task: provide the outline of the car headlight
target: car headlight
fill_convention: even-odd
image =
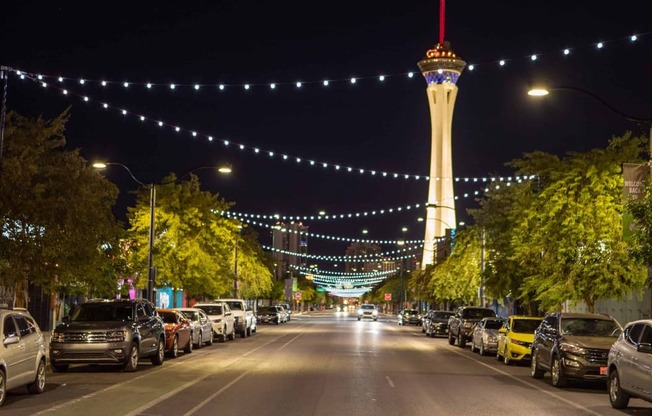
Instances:
[[[64,342],[64,334],[59,332],[53,332],[51,338],[51,342]]]
[[[493,336],[489,336],[488,338],[488,342],[497,342],[497,337]]]
[[[585,349],[568,343],[560,343],[560,348],[562,351],[569,352],[574,354],[581,355],[585,353]]]
[[[375,310],[371,313],[375,316],[378,315],[378,311]]]
[[[527,346],[528,344],[528,343],[521,341],[513,339],[506,340],[512,344],[523,346]]]
[[[474,323],[470,322],[464,322],[463,325],[464,328],[469,329],[473,327],[474,325]]]
[[[121,330],[119,331],[111,331],[107,332],[106,336],[107,338],[107,342],[123,342],[127,338],[127,334],[128,334],[126,330]]]

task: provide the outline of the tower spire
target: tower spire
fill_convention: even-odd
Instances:
[[[444,45],[445,35],[445,0],[440,0],[440,8],[439,19],[440,23],[439,28],[439,44],[443,46]]]

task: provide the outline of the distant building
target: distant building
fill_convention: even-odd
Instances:
[[[275,262],[275,276],[276,280],[289,279],[294,276],[290,273],[293,269],[307,267],[307,263],[308,241],[308,227],[299,222],[295,222],[287,223],[279,222],[272,228],[272,239],[273,255]]]
[[[358,242],[350,244],[346,249],[345,256],[354,258],[345,260],[345,272],[350,273],[370,273],[382,271],[386,267],[390,269],[385,260],[381,255],[382,253],[381,247],[377,245],[368,243],[359,243]]]

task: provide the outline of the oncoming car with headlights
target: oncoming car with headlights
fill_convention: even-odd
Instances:
[[[358,321],[365,318],[370,319],[374,319],[372,320],[377,321],[378,317],[378,310],[377,310],[375,305],[371,304],[364,304],[362,305],[361,305],[357,312],[357,317]]]

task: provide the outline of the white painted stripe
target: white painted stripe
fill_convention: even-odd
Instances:
[[[393,382],[389,376],[387,376],[385,377],[387,381],[391,388],[395,388],[395,386]]]

